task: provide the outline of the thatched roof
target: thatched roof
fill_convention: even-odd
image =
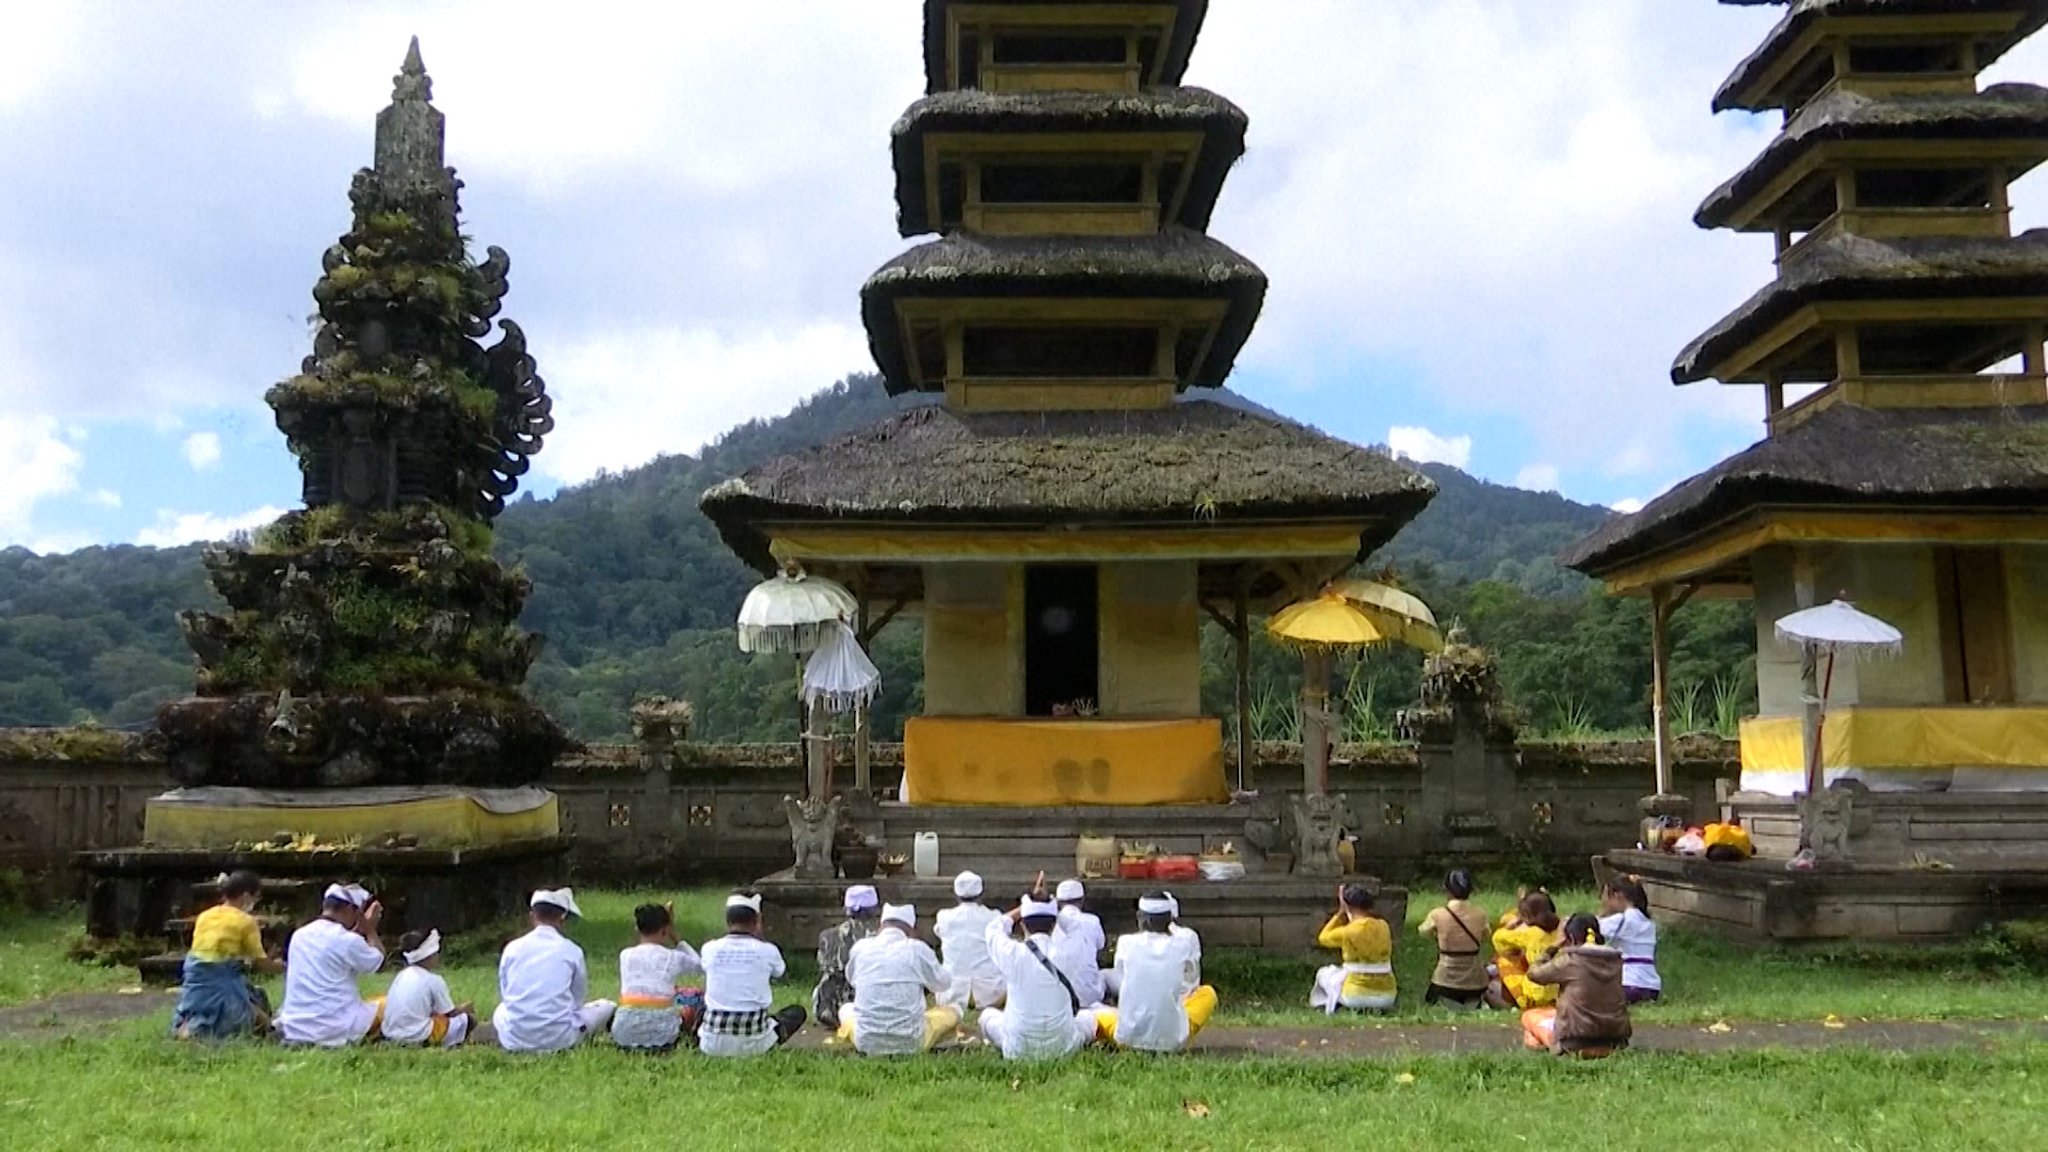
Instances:
[[[1435,484],[1402,462],[1300,425],[1209,401],[1184,401],[1162,410],[1048,413],[958,413],[937,405],[918,406],[830,443],[772,460],[705,493],[700,504],[735,552],[759,568],[769,564],[762,522],[940,524],[1222,524],[1321,517],[1369,519],[1384,526],[1361,544],[1369,552],[1422,510],[1434,494]]]
[[[1838,403],[1677,486],[1633,515],[1615,518],[1573,546],[1560,559],[1567,566],[1596,577],[1708,531],[1730,518],[1763,506],[1844,507],[2008,508],[2037,509],[2048,505],[2048,409],[2040,406],[1966,409],[1873,409]]]
[[[1781,4],[1789,9],[1761,46],[1737,67],[1717,93],[1713,105],[1715,112],[1740,109],[1759,110],[1744,102],[1742,93],[1780,62],[1782,56],[1796,47],[1804,33],[1823,17],[1898,16],[1962,13],[2018,12],[2023,16],[2012,34],[1978,40],[1977,63],[1980,69],[1990,66],[1997,58],[2048,23],[2048,0],[1722,0],[1726,3],[1744,5]]]
[[[1878,239],[1842,235],[1803,245],[1782,261],[1778,278],[1693,342],[1678,357],[1671,375],[1680,385],[1705,379],[1716,364],[1802,307],[1819,302],[2048,295],[2048,230],[2037,229],[2009,239],[1996,237],[1921,237]]]
[[[2048,89],[2026,84],[2001,84],[1977,94],[1912,95],[1877,98],[1838,89],[1806,105],[1758,159],[1715,191],[1702,205],[1694,220],[1704,229],[1725,226],[1731,216],[1814,148],[1826,142],[1893,140],[2031,140],[2048,147]]]
[[[988,7],[1013,6],[1026,7],[1056,7],[1065,5],[1100,4],[1103,0],[925,0],[925,57],[928,94],[946,90],[946,36],[949,9],[957,3],[963,6]],[[1208,0],[1135,0],[1139,3],[1176,8],[1173,38],[1164,48],[1165,55],[1160,82],[1167,85],[1180,84],[1208,10]]]
[[[933,133],[998,133],[1019,135],[1082,132],[1156,133],[1200,132],[1204,138],[1181,217],[1171,222],[1197,230],[1206,230],[1227,172],[1244,153],[1248,119],[1242,109],[1220,96],[1199,88],[1167,88],[1135,93],[1040,93],[994,94],[973,90],[943,92],[920,100],[893,126],[892,139],[901,234],[907,237],[937,230],[927,211],[926,138]]]
[[[1131,237],[995,237],[959,232],[912,249],[875,272],[862,290],[863,316],[874,356],[892,395],[914,388],[895,310],[898,301],[909,299],[1032,297],[1103,299],[1194,299],[1226,301],[1231,306],[1205,361],[1194,369],[1194,386],[1220,387],[1252,329],[1262,306],[1268,279],[1258,267],[1219,241],[1185,228],[1169,227],[1154,235]]]

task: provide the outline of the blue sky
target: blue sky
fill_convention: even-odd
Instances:
[[[419,33],[465,189],[468,232],[514,258],[507,313],[526,329],[562,422],[528,484],[540,492],[679,452],[869,365],[855,297],[865,275],[910,244],[894,235],[888,127],[921,90],[918,0],[801,0],[770,6],[489,2],[162,5],[136,0],[7,5],[0,25],[0,430],[0,543],[55,550],[99,542],[176,543],[259,523],[296,501],[297,475],[260,397],[304,356],[319,253],[347,226],[346,191],[409,35]],[[1274,289],[1233,386],[1272,407],[1359,442],[1384,442],[1497,479],[1615,505],[1646,498],[1757,436],[1762,401],[1744,390],[1668,385],[1671,356],[1772,274],[1768,239],[1697,232],[1692,208],[1769,140],[1771,119],[1710,114],[1711,91],[1777,14],[1769,8],[1637,0],[1216,0],[1188,82],[1227,94],[1252,116],[1251,152],[1228,185],[1213,232],[1266,268]],[[1990,79],[2048,77],[2048,45],[2030,44],[2001,64]],[[2030,184],[2020,185],[2019,224],[2039,218]]]

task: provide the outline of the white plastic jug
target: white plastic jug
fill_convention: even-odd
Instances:
[[[915,834],[913,849],[913,872],[916,877],[922,879],[933,879],[939,876],[939,840],[937,832],[921,832]]]

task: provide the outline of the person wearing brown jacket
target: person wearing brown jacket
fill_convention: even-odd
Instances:
[[[1523,1017],[1525,1043],[1529,1048],[1585,1057],[1605,1056],[1628,1045],[1632,1031],[1622,978],[1623,966],[1621,952],[1602,943],[1596,917],[1582,913],[1571,918],[1564,929],[1565,948],[1528,971],[1531,983],[1559,988],[1556,1007],[1531,1009]]]

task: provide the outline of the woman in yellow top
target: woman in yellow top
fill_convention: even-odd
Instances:
[[[1527,893],[1520,901],[1513,919],[1495,931],[1492,940],[1496,958],[1499,986],[1488,994],[1497,1007],[1525,1009],[1550,1005],[1556,1001],[1556,988],[1531,983],[1527,977],[1530,967],[1544,960],[1562,944],[1561,922],[1552,899],[1545,891]]]
[[[1338,909],[1317,936],[1320,947],[1340,950],[1344,963],[1323,967],[1317,975],[1310,1005],[1334,1014],[1341,1008],[1364,1012],[1381,1013],[1391,1011],[1396,1005],[1397,989],[1392,962],[1392,937],[1389,925],[1375,914],[1372,894],[1358,884],[1338,888]]]
[[[180,996],[173,1020],[173,1035],[180,1039],[220,1039],[262,1031],[270,1025],[266,1001],[249,978],[251,971],[280,971],[282,966],[265,956],[259,923],[252,914],[261,894],[261,880],[246,869],[225,877],[220,884],[220,903],[202,912],[193,923],[192,943],[183,966]]]

